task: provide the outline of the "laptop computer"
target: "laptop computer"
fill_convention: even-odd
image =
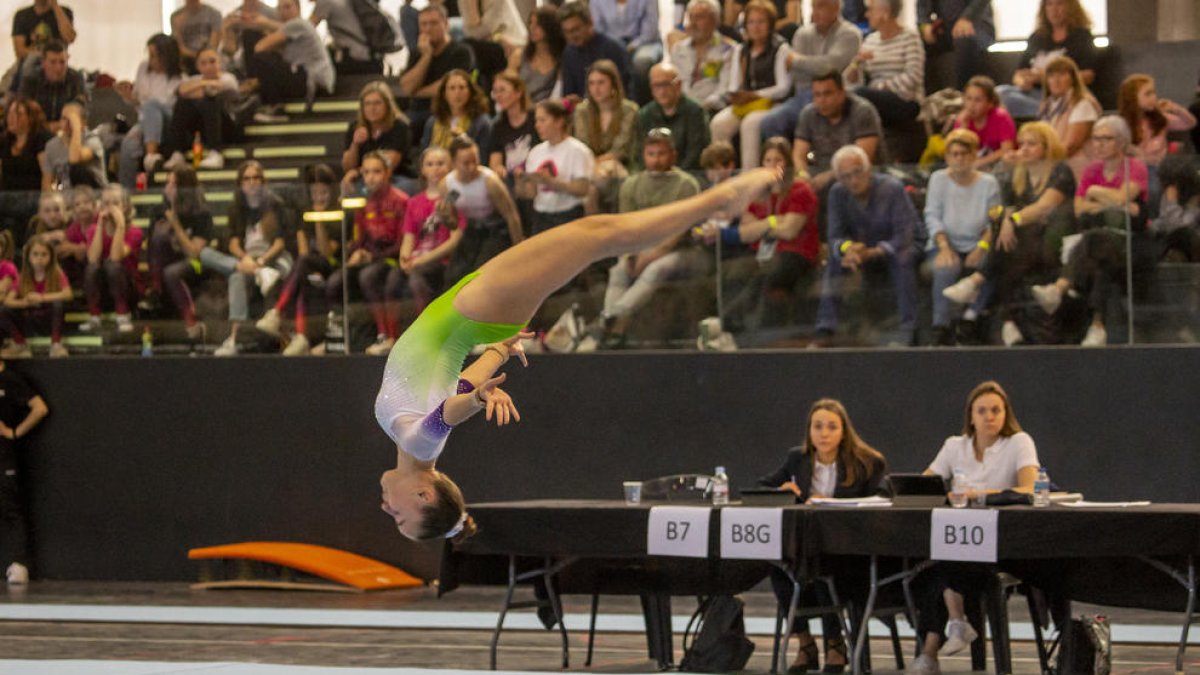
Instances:
[[[781,489],[765,487],[748,487],[739,489],[742,504],[749,506],[781,506],[794,505],[798,503],[798,495],[788,489]]]
[[[887,478],[893,497],[893,506],[902,507],[937,507],[944,506],[947,501],[947,490],[943,477],[936,475],[914,474],[890,474]]]

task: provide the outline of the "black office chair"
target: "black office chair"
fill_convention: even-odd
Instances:
[[[848,655],[852,658],[853,652],[853,639],[863,618],[858,604],[851,601],[842,602],[838,596],[831,577],[820,577],[809,583],[824,583],[829,589],[830,597],[835,599],[834,604],[822,606],[797,608],[795,618],[808,618],[828,615],[832,614],[838,616],[843,626]],[[913,619],[908,614],[904,601],[901,599],[896,602],[886,602],[875,608],[867,619],[873,618],[882,622],[889,630],[897,670],[903,671],[905,667],[903,651],[898,630],[897,617],[904,616],[912,625]],[[777,607],[771,673],[777,672],[783,633],[788,607],[778,602]],[[864,672],[869,672],[871,659],[869,644],[869,632],[864,632],[864,638],[867,642],[863,651]],[[847,671],[853,670],[852,664],[847,664]]]

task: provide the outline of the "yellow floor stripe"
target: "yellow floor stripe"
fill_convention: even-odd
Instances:
[[[318,101],[314,102],[312,113],[351,112],[357,112],[358,108],[358,104],[357,100],[338,100],[334,101]],[[305,103],[290,103],[285,105],[284,111],[288,114],[305,114]]]
[[[245,127],[245,132],[247,136],[298,135],[303,134],[327,134],[344,133],[348,125],[342,122],[332,122],[330,123],[292,123],[273,125],[253,125]]]

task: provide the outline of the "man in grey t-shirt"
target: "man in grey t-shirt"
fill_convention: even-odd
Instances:
[[[382,61],[375,59],[372,54],[367,39],[357,15],[348,0],[316,0],[308,21],[315,27],[325,20],[332,43],[333,59],[336,71],[340,74],[379,74],[383,72]]]
[[[774,136],[785,136],[790,133],[801,110],[812,100],[811,83],[814,76],[832,70],[843,71],[858,53],[862,42],[862,34],[857,27],[841,18],[841,0],[812,0],[812,22],[797,30],[792,42],[793,54],[789,59],[794,90],[793,96],[770,111],[762,120],[760,130],[764,139]]]
[[[794,133],[793,156],[797,170],[817,172],[810,178],[815,191],[822,192],[832,182],[833,174],[830,165],[834,153],[843,146],[852,144],[864,149],[870,162],[875,162],[878,147],[882,134],[881,120],[875,108],[866,100],[846,92],[840,72],[832,71],[814,78],[812,88],[814,100],[801,111]],[[811,152],[814,159],[808,160]]]
[[[179,46],[185,67],[190,72],[195,72],[194,61],[199,52],[209,48],[214,49],[219,45],[222,25],[222,16],[218,10],[197,0],[187,0],[185,5],[171,14],[170,21],[172,34]]]

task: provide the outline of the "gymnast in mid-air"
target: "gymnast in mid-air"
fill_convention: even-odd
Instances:
[[[519,340],[532,335],[522,331],[545,299],[593,262],[649,249],[705,220],[714,211],[738,213],[779,179],[776,170],[758,168],[687,199],[645,210],[621,214],[589,216],[555,227],[514,245],[469,274],[428,305],[392,347],[375,405],[376,420],[397,445],[397,467],[382,473],[382,509],[393,518],[400,532],[410,539],[450,538],[458,542],[474,533],[476,526],[466,511],[464,499],[457,485],[434,467],[451,429],[481,411],[500,426],[521,419],[511,397],[499,387],[507,376],[495,372],[514,355],[528,365]],[[466,356],[478,344],[487,344],[485,351],[464,370]],[[556,181],[549,171],[534,177],[539,183]],[[797,234],[779,231],[781,239]]]

